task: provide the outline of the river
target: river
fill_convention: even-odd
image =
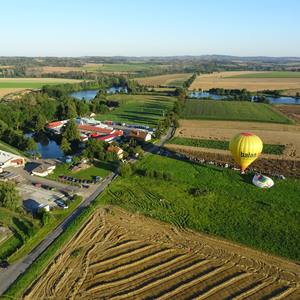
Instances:
[[[47,135],[43,133],[41,133],[37,135],[33,135],[33,133],[29,133],[25,134],[27,137],[33,137],[37,145],[37,151],[41,156],[41,158],[46,159],[63,158],[64,154],[60,148],[60,146],[55,140],[51,139],[49,139]]]
[[[71,96],[79,100],[90,100],[94,99],[97,94],[99,90],[98,89],[96,90],[86,90],[70,93],[70,97]],[[107,88],[107,93],[110,94],[122,93],[126,93],[128,92],[126,87],[121,87],[121,86],[119,87],[112,87],[108,89]]]
[[[300,98],[283,96],[281,97],[272,97],[268,96],[266,97],[269,101],[269,103],[274,104],[292,104],[299,105],[300,103]],[[189,93],[189,96],[190,98],[201,99],[209,98],[213,100],[219,100],[229,98],[226,95],[222,96],[208,92],[202,92],[198,91],[200,92],[193,92]],[[253,101],[255,96],[252,97]]]

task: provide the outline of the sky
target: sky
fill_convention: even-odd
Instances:
[[[97,0],[0,0],[0,56],[160,56],[216,54],[246,56],[300,56],[300,0]]]

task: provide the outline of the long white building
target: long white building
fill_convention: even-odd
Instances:
[[[5,151],[0,150],[0,168],[15,167],[19,166],[23,166],[25,163],[25,158],[22,157]]]

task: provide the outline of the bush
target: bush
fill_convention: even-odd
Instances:
[[[44,226],[50,223],[53,218],[53,217],[50,212],[48,212],[44,210],[42,210],[39,215],[39,217],[41,221],[43,226]]]
[[[121,163],[121,164],[119,168],[119,174],[123,177],[127,177],[131,175],[132,173],[132,168],[131,164],[127,163]]]

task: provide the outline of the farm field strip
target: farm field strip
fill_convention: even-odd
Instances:
[[[273,297],[292,293],[300,279],[292,273],[287,264],[284,271],[290,274],[288,280],[280,276],[281,270],[276,274],[271,271],[274,265],[269,266],[262,256],[253,258],[247,254],[239,257],[239,246],[234,250],[226,243],[208,238],[199,234],[177,229],[169,225],[110,206],[110,207],[97,210],[76,236],[61,250],[39,278],[33,284],[24,295],[24,299],[60,298],[85,299],[97,298],[122,299],[146,299],[150,298],[161,299],[188,297],[195,299],[233,298],[238,299],[255,296],[263,297],[272,293]],[[80,249],[81,256],[72,256],[75,249]],[[131,254],[131,258],[123,257],[127,254]],[[104,264],[98,266],[99,261]],[[139,251],[143,250],[143,256]]]
[[[223,141],[224,140],[204,139],[187,138],[179,137],[173,137],[168,143],[170,144],[188,146],[197,147],[210,148],[215,149],[228,150],[229,148],[229,140]],[[264,144],[263,151],[263,153],[270,154],[275,154],[279,155],[283,154],[284,149],[285,147],[284,145]]]
[[[247,102],[237,101],[225,101],[203,100],[188,100],[185,105],[182,115],[182,119],[191,119],[198,120],[196,119],[217,120],[244,121],[275,123],[289,124],[293,123],[290,119],[278,111],[272,108],[272,106],[267,104]]]
[[[157,125],[158,120],[162,119],[165,112],[172,108],[175,99],[171,97],[163,96],[141,95],[114,95],[114,96],[107,97],[112,100],[120,102],[120,106],[111,112],[106,113],[97,115],[96,119],[98,119],[102,121],[109,120],[120,122],[123,122],[131,124],[139,124],[152,126],[152,127]]]
[[[154,87],[163,86],[182,86],[183,82],[189,78],[192,74],[190,73],[180,73],[176,74],[177,73],[173,74],[159,75],[155,76],[143,77],[135,78],[135,80],[139,83],[143,85],[154,86]]]
[[[45,85],[52,85],[64,83],[71,83],[80,82],[80,80],[71,79],[49,78],[0,78],[0,97],[2,97],[8,94],[16,92],[19,92],[25,89],[38,89]]]
[[[202,74],[198,76],[192,84],[189,89],[192,90],[197,89],[201,89],[208,90],[212,88],[237,89],[246,89],[253,92],[257,91],[266,90],[291,90],[300,88],[300,77],[299,72],[270,72],[264,71],[260,72],[254,71],[234,71],[232,72],[223,72],[208,74]]]
[[[175,134],[175,142],[176,138],[191,139],[191,143],[194,140],[207,140],[209,145],[219,142],[218,146],[220,146],[223,141],[228,141],[235,135],[246,130],[252,132],[260,137],[264,144],[277,145],[276,149],[269,147],[269,153],[274,152],[281,144],[285,147],[282,155],[276,155],[279,157],[286,159],[293,159],[300,160],[300,126],[298,125],[273,124],[269,123],[248,122],[228,121],[191,120],[180,120],[180,125]],[[200,147],[204,147],[202,143]],[[188,145],[182,147],[186,148]],[[281,154],[278,151],[277,154]]]
[[[300,78],[300,72],[295,72],[289,71],[291,72],[285,71],[272,71],[268,72],[266,71],[264,72],[250,73],[250,72],[246,74],[246,73],[238,75],[234,75],[227,78]]]

